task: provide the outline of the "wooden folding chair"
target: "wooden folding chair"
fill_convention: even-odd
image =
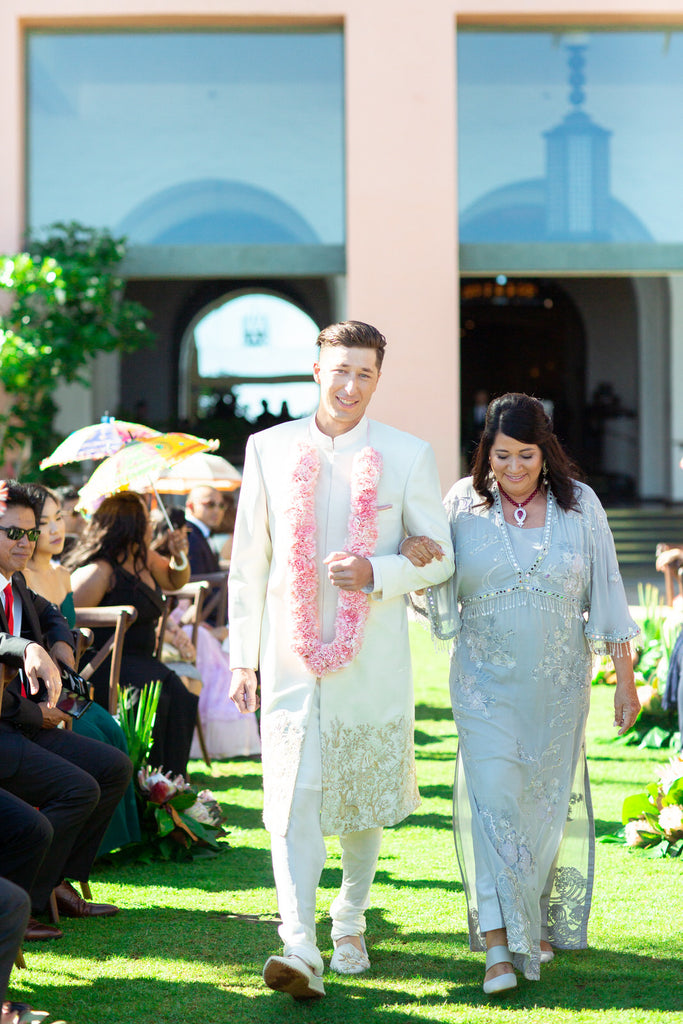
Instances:
[[[223,625],[227,623],[228,571],[224,570],[219,572],[206,574],[193,574],[190,578],[190,584],[203,581],[209,584],[210,592],[203,602],[202,609],[202,621],[204,622],[215,614],[215,620],[218,625]]]
[[[191,641],[196,650],[199,626],[205,618],[204,613],[205,602],[210,590],[210,582],[202,578],[190,582],[178,590],[164,592],[166,599],[166,614],[164,618],[164,629],[169,614],[177,605],[180,600],[190,600],[190,606],[187,623],[192,625]],[[197,736],[203,758],[208,767],[211,768],[211,761],[207,749],[199,712],[197,712],[196,724]]]
[[[90,679],[95,671],[103,664],[107,657],[111,657],[109,679],[108,710],[114,716],[118,706],[118,690],[125,633],[137,617],[137,611],[134,606],[118,605],[120,606],[90,607],[76,608],[76,626],[92,629],[109,627],[113,630],[112,635],[80,673],[86,681]]]

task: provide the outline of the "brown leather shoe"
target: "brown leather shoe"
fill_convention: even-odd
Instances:
[[[68,881],[63,881],[54,890],[58,910],[60,914],[66,917],[79,918],[99,916],[112,916],[118,912],[118,907],[110,904],[99,904],[85,901]]]
[[[35,941],[44,941],[54,939],[58,939],[63,936],[63,932],[55,926],[40,922],[30,916],[24,935],[24,941],[28,942]]]

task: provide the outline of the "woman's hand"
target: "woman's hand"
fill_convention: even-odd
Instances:
[[[614,699],[615,716],[613,725],[618,729],[618,735],[623,735],[635,722],[640,711],[640,702],[638,698],[633,672],[633,663],[631,654],[629,650],[625,653],[617,654],[611,653],[617,677]]]
[[[188,542],[185,529],[179,529],[168,532],[168,546],[171,557],[178,563],[182,562],[182,555],[187,553],[188,549]]]
[[[440,561],[444,558],[444,553],[440,546],[434,541],[428,537],[423,536],[412,536],[404,539],[399,548],[399,553],[406,557],[415,567],[422,567],[430,563],[435,559]]]

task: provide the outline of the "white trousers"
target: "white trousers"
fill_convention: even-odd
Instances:
[[[321,792],[312,789],[296,788],[287,836],[271,835],[271,854],[281,922],[279,933],[284,945],[284,956],[296,954],[312,967],[317,974],[322,975],[323,964],[316,940],[316,894],[327,853],[320,825]],[[368,908],[370,890],[375,874],[383,829],[375,828],[339,836],[342,850],[342,886],[330,909],[332,920],[332,937],[334,941],[346,935],[359,935],[365,932],[366,925],[364,911]]]
[[[309,721],[291,811],[289,827],[286,836],[271,835],[271,854],[281,922],[279,933],[284,945],[284,955],[298,955],[317,973],[322,974],[323,964],[316,940],[316,894],[327,853],[320,823],[322,798],[319,711],[319,694],[318,690]],[[330,908],[332,920],[332,939],[336,941],[346,935],[362,935],[366,927],[364,911],[368,908],[370,890],[375,874],[383,831],[382,827],[345,834],[339,837],[342,851],[342,885]]]

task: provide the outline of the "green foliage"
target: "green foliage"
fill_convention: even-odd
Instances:
[[[56,409],[53,394],[59,382],[89,384],[88,372],[92,360],[99,352],[130,352],[154,340],[147,324],[150,314],[145,308],[124,298],[124,282],[113,272],[125,254],[125,241],[108,233],[74,223],[57,224],[48,227],[46,237],[29,239],[26,251],[12,256],[0,256],[0,287],[12,294],[9,308],[0,318],[0,384],[10,398],[9,408],[0,414],[0,463],[7,457],[8,446],[30,445],[29,473],[38,467],[39,460],[50,452],[57,440],[52,425]]]
[[[134,774],[146,763],[152,740],[152,731],[154,726],[162,682],[157,681],[143,687],[140,691],[118,688],[119,723],[126,739],[129,755],[133,764]]]

